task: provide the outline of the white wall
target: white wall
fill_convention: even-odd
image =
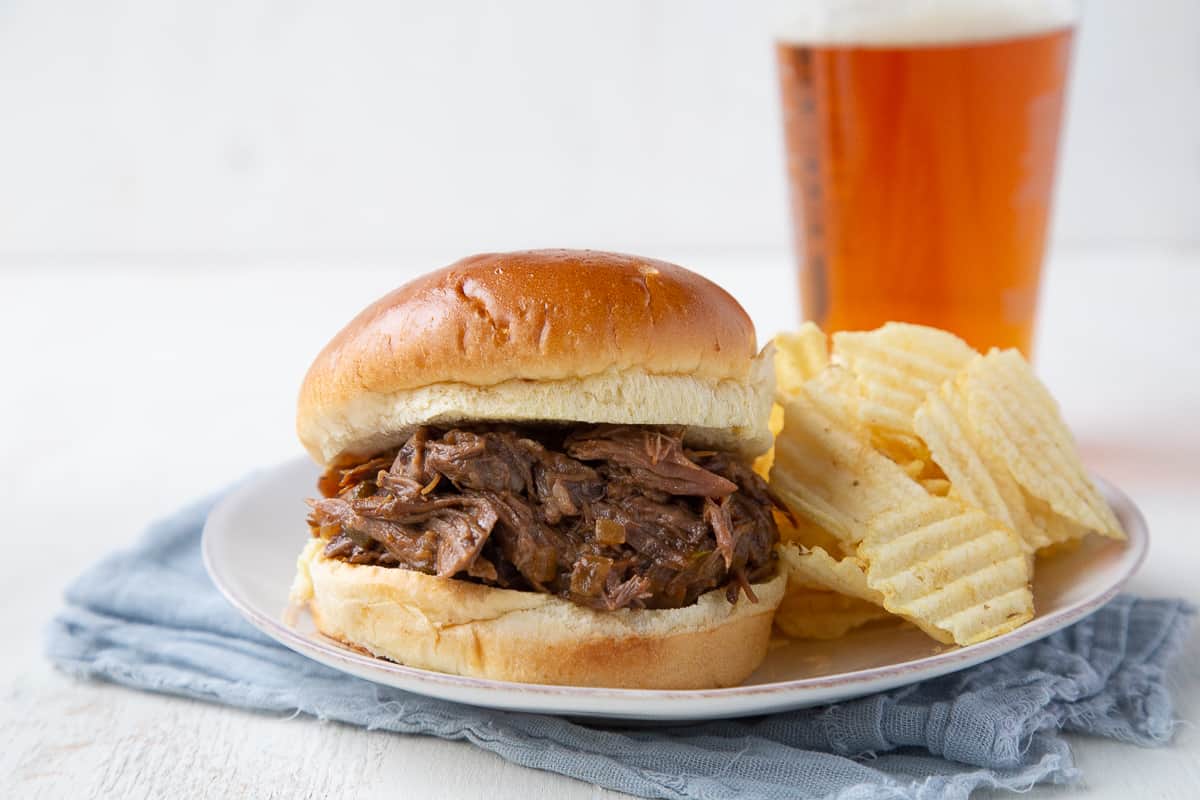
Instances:
[[[369,256],[417,248],[463,253],[484,248],[555,244],[615,247],[787,247],[786,218],[771,28],[780,4],[687,0],[385,2],[141,0],[114,2],[0,2],[0,257],[143,254]],[[1059,242],[1097,244],[1149,240],[1186,244],[1200,242],[1200,3],[1195,0],[1095,0],[1089,4],[1078,52],[1059,195]]]

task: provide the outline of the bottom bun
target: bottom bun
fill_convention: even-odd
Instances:
[[[466,676],[529,683],[641,689],[696,689],[734,686],[744,680],[765,658],[774,613],[784,593],[785,578],[781,575],[753,587],[759,602],[729,603],[722,588],[702,595],[695,604],[680,609],[596,611],[551,595],[490,587],[461,580],[440,578],[405,569],[350,564],[323,556],[323,541],[314,538],[300,554],[292,601],[308,606],[319,632],[353,647],[413,667]]]

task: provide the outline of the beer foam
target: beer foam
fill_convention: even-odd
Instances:
[[[920,44],[947,44],[955,42],[1006,39],[1066,27],[1077,21],[1076,3],[1071,0],[807,0],[789,7],[790,18],[778,30],[778,41],[800,44],[826,44],[878,46]]]

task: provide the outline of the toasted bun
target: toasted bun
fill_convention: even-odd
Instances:
[[[307,604],[318,629],[325,635],[362,650],[409,666],[467,676],[528,683],[654,689],[695,689],[731,686],[742,682],[765,658],[774,611],[781,601],[786,580],[782,575],[753,587],[760,602],[729,603],[720,589],[703,595],[694,605],[679,609],[596,611],[541,593],[500,589],[454,579],[439,578],[410,570],[357,565],[323,557],[321,540],[313,539],[300,554],[292,601]]]
[[[402,286],[365,309],[322,350],[308,372],[300,392],[297,427],[301,441],[316,461],[326,464],[346,455],[366,455],[401,443],[416,425],[472,421],[573,422],[687,425],[692,443],[754,455],[767,449],[772,441],[767,425],[774,385],[769,352],[758,353],[753,325],[742,307],[719,286],[678,266],[650,259],[593,251],[543,250],[473,256]]]

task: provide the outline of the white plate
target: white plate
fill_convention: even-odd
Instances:
[[[303,499],[315,494],[316,466],[299,458],[262,474],[229,495],[210,514],[203,533],[203,561],[217,587],[251,623],[287,647],[327,665],[365,679],[425,695],[486,707],[574,716],[663,721],[707,719],[761,714],[824,704],[889,689],[969,667],[1043,637],[1088,615],[1114,596],[1143,560],[1149,540],[1142,514],[1125,494],[1098,478],[1097,482],[1130,536],[1127,546],[1090,536],[1077,551],[1040,563],[1034,585],[1038,616],[1014,632],[964,648],[942,646],[910,626],[886,624],[857,631],[831,642],[792,642],[772,649],[763,665],[742,686],[716,690],[674,691],[632,690],[533,685],[454,676],[409,667],[365,656],[317,633],[306,613],[289,625],[283,622],[296,558],[307,537]]]

